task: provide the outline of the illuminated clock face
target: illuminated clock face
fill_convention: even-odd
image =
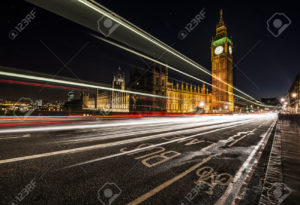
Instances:
[[[214,51],[215,55],[218,55],[222,53],[224,49],[223,46],[217,46]]]
[[[232,54],[232,48],[233,47],[229,46],[229,53]]]

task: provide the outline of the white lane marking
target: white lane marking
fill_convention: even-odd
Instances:
[[[26,135],[11,137],[1,137],[0,140],[14,139],[23,138],[27,138],[31,137],[31,134],[24,134]]]
[[[249,173],[251,172],[252,168],[255,163],[256,160],[253,160],[255,154],[257,153],[258,149],[262,147],[264,143],[265,139],[268,135],[276,123],[276,120],[275,122],[271,124],[268,130],[264,133],[262,138],[259,142],[255,147],[247,159],[242,165],[236,174],[232,182],[228,186],[225,192],[219,199],[215,204],[215,205],[219,205],[228,204],[228,201],[226,204],[227,198],[233,198],[228,196],[232,195],[234,200],[235,196],[238,192],[242,186]]]
[[[67,140],[57,141],[58,143],[69,144],[94,141],[105,140],[109,139],[122,138],[139,135],[145,134],[149,134],[150,133],[154,135],[150,135],[153,137],[155,136],[158,137],[163,136],[165,137],[177,135],[194,133],[211,129],[216,128],[227,125],[235,124],[237,122],[225,122],[221,124],[216,124],[212,125],[208,123],[207,124],[194,124],[189,124],[189,126],[178,126],[177,124],[176,129],[178,131],[171,131],[175,129],[173,128],[175,127],[171,128],[155,129],[155,131],[151,130],[145,131],[135,131],[127,132],[127,133],[123,131],[123,134],[110,134],[105,136],[105,137],[101,136],[97,136],[80,139],[71,139]],[[156,133],[159,132],[168,132],[166,133],[154,134],[152,133]],[[199,128],[195,128],[196,126],[197,125],[199,126]]]
[[[256,115],[242,115],[238,116],[206,116],[196,117],[174,118],[166,118],[168,119],[155,118],[147,119],[142,121],[138,120],[132,120],[128,122],[124,123],[125,122],[119,123],[95,124],[96,125],[79,125],[57,126],[38,127],[30,128],[20,128],[0,129],[0,134],[14,133],[37,132],[61,131],[64,130],[64,131],[68,130],[89,129],[96,128],[113,127],[128,126],[132,126],[150,124],[155,124],[159,125],[163,123],[168,123],[172,122],[174,123],[185,122],[190,123],[188,122],[208,121],[206,120],[216,119],[221,122],[225,119],[237,120],[241,120],[249,118],[258,118],[258,116]]]
[[[245,135],[235,140],[231,143],[228,145],[226,146],[231,147],[246,137],[250,135],[253,135],[254,133],[257,129],[257,128],[254,129],[250,131],[246,133],[248,134],[245,133]]]
[[[144,194],[133,201],[127,204],[128,205],[136,205],[141,203],[154,195],[159,192],[171,185],[185,176],[198,168],[210,160],[211,160],[211,157],[208,157],[204,159],[199,163],[195,165],[194,165],[185,171],[176,176],[160,185],[156,187],[150,191]]]
[[[62,168],[69,168],[83,165],[100,161],[111,158],[129,154],[131,153],[149,149],[154,147],[158,147],[164,145],[173,143],[187,139],[193,138],[199,136],[219,131],[230,128],[236,127],[241,125],[246,124],[254,120],[249,120],[249,121],[237,124],[237,125],[228,126],[226,127],[213,130],[202,133],[189,136],[178,139],[173,140],[157,144],[129,151],[115,154],[90,160],[72,165]]]
[[[105,122],[106,124],[81,125],[79,125],[56,126],[38,127],[30,128],[17,128],[2,129],[0,130],[0,134],[5,133],[5,134],[10,133],[16,133],[33,132],[54,131],[82,129],[102,128],[107,127],[133,126],[149,124],[156,124],[167,123],[174,122],[172,123],[187,122],[191,122],[204,121],[208,119],[210,119],[211,116],[207,117],[200,117],[196,118],[196,117],[192,118],[190,117],[178,119],[179,118],[171,119],[156,119],[154,118],[150,120],[151,119],[141,120],[132,120],[128,122],[121,122],[115,123],[117,122],[109,123]],[[216,119],[221,120],[226,116],[222,116],[222,117]]]
[[[144,194],[133,201],[127,204],[128,205],[135,205],[140,204],[151,197],[164,189],[177,181],[192,171],[197,165],[197,164],[195,165],[189,169],[182,173],[169,180],[153,189],[150,191]],[[198,167],[210,160],[216,155],[214,155],[209,157],[208,157],[204,159],[205,161],[206,162],[202,161]],[[232,138],[231,136],[230,138]]]
[[[4,164],[8,163],[21,161],[39,158],[52,156],[72,153],[85,151],[102,148],[106,148],[110,146],[122,145],[124,144],[142,141],[152,139],[148,137],[141,137],[143,138],[138,138],[120,141],[103,144],[94,145],[77,148],[52,152],[45,153],[27,156],[20,157],[2,160],[0,160],[0,164]],[[203,133],[198,134],[180,139],[167,142],[156,145],[154,146],[160,146],[166,144],[173,143],[171,142],[176,142],[179,140],[186,139],[214,132],[226,129],[248,123],[250,121],[254,121],[252,120],[247,120],[246,122],[231,126],[210,131]]]

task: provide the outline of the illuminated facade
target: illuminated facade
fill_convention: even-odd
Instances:
[[[233,44],[230,38],[228,37],[226,25],[224,23],[222,13],[222,9],[220,12],[220,19],[217,25],[216,30],[216,34],[212,41],[211,46],[212,75],[212,94],[213,98],[212,99],[213,109],[220,111],[225,110],[230,111],[234,111],[234,107],[233,84],[233,54],[232,56],[233,48]]]
[[[198,86],[181,83],[174,83],[169,81],[168,74],[168,67],[164,67],[154,64],[150,72],[146,73],[136,71],[131,77],[131,81],[133,85],[132,89],[146,91],[153,94],[163,96],[167,99],[152,98],[141,96],[131,96],[131,111],[161,111],[171,113],[193,113],[199,111],[204,112],[209,112],[211,109],[211,102],[212,97],[207,88],[203,85],[201,90],[199,84]]]
[[[167,97],[168,97],[166,107],[167,112],[172,113],[189,113],[193,112],[202,111],[209,112],[211,109],[211,94],[205,86],[204,83],[201,90],[200,86],[190,85],[184,85],[184,83],[179,84],[179,83],[168,82],[167,93]]]
[[[95,96],[92,96],[88,93],[83,93],[82,96],[82,107],[83,109],[94,110],[98,110],[106,112],[115,112],[119,113],[125,112],[129,112],[129,94],[124,92],[109,91],[101,91],[97,90]],[[113,76],[112,87],[113,88],[118,89],[125,90],[125,75],[120,73],[118,73]],[[120,67],[119,70],[120,72]]]
[[[289,100],[289,106],[290,112],[295,113],[300,113],[300,74],[298,74],[295,79],[292,85],[289,90],[289,96],[288,94]]]

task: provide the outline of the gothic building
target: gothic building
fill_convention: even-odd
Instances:
[[[223,20],[223,14],[221,9],[219,22],[216,27],[216,34],[213,38],[211,45],[212,78],[212,92],[209,92],[208,88],[205,88],[205,85],[190,85],[182,83],[174,83],[169,81],[168,76],[168,68],[163,68],[162,66],[154,64],[153,65],[149,72],[142,72],[136,71],[131,77],[132,89],[166,97],[166,99],[154,98],[139,96],[132,96],[130,104],[132,111],[164,111],[170,113],[187,113],[196,112],[199,110],[204,110],[207,112],[230,112],[234,111],[233,78],[233,44],[227,33],[227,28]]]
[[[211,108],[211,94],[205,86],[204,84],[200,90],[200,86],[190,85],[182,82],[180,83],[176,83],[169,81],[168,74],[168,67],[164,67],[159,65],[153,64],[150,70],[148,70],[141,72],[137,70],[131,75],[131,79],[132,89],[139,91],[148,92],[148,93],[165,97],[166,98],[154,98],[142,96],[136,96],[138,95],[131,96],[131,111],[158,111],[172,113],[189,113],[196,112],[200,110],[208,112]]]
[[[233,83],[233,54],[232,56],[233,49],[233,45],[232,41],[228,36],[227,32],[227,28],[223,20],[223,14],[221,9],[220,14],[220,19],[217,25],[216,30],[216,34],[213,38],[211,45],[211,50],[212,72],[212,99],[213,109],[222,111],[223,110],[234,111],[234,106]]]
[[[200,86],[190,85],[182,83],[180,84],[178,83],[168,82],[167,93],[167,105],[166,109],[168,113],[188,113],[200,111],[203,112],[203,111],[208,112],[211,110],[211,92],[210,94],[207,87],[206,89],[204,83],[201,90]]]
[[[159,65],[153,64],[150,69],[141,72],[137,69],[131,74],[130,79],[129,88],[136,91],[144,92],[156,95],[162,96],[166,96],[168,77],[168,69],[163,67]],[[145,96],[133,95],[132,94],[130,102],[130,111],[166,111],[166,99],[162,98],[154,98]]]
[[[101,110],[107,112],[117,112],[115,113],[129,112],[129,94],[124,92],[117,91],[111,90],[113,91],[101,91],[97,90],[96,95],[92,95],[88,93],[83,93],[82,96],[82,104],[83,109]],[[119,66],[119,72],[115,74],[114,74],[112,82],[112,88],[115,89],[121,90],[125,90],[125,75],[120,72],[121,70]]]

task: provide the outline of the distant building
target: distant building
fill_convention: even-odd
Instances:
[[[111,94],[111,112],[129,112],[129,94],[124,92],[112,91]],[[125,90],[125,74],[118,73],[113,76],[112,88],[114,89]],[[119,66],[119,71],[121,70]]]
[[[293,112],[300,113],[300,74],[298,74],[295,79],[293,83],[288,92],[288,97],[289,101],[288,103],[290,111]]]
[[[129,112],[129,94],[125,92],[118,91],[109,91],[97,90],[95,94],[86,93],[82,93],[82,109],[89,110],[98,110],[108,112]],[[114,89],[123,90],[125,91],[125,74],[121,74],[120,72],[120,68],[119,67],[119,72],[115,74],[114,74],[112,82],[112,88]]]

